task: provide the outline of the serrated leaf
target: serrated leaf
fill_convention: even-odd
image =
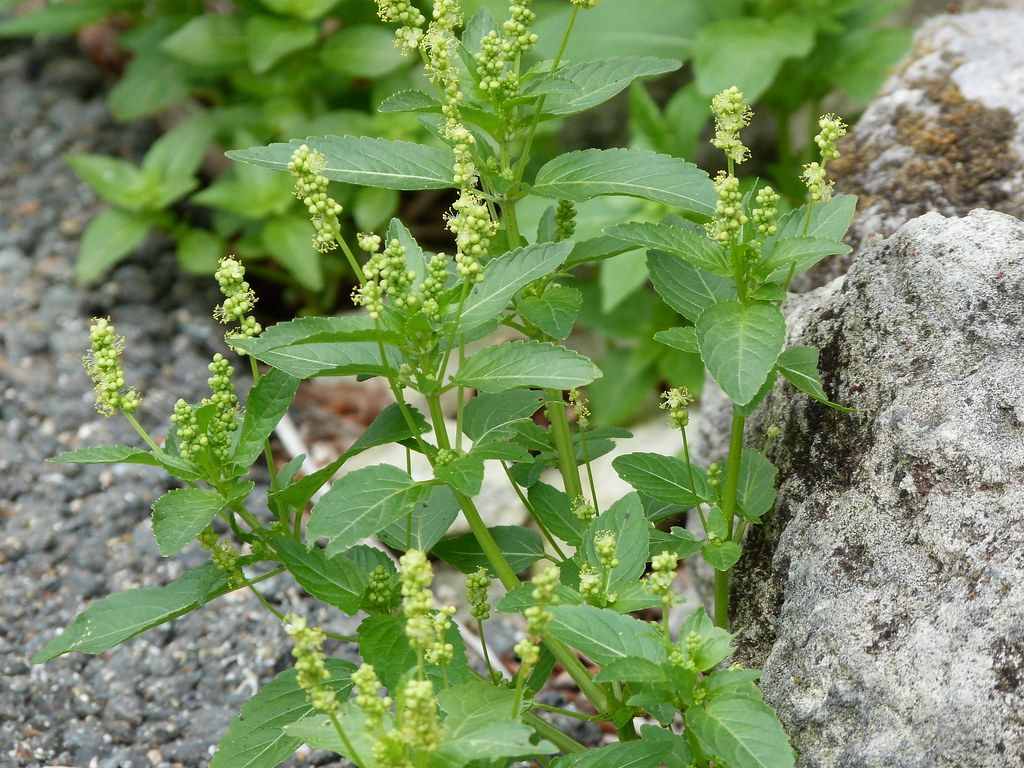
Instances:
[[[836,404],[829,399],[823,387],[818,370],[819,356],[818,350],[812,347],[804,346],[796,346],[785,350],[779,357],[777,365],[778,371],[797,389],[814,399],[842,412],[852,412],[853,409]]]
[[[664,669],[659,665],[645,658],[633,657],[629,657],[614,660],[603,666],[599,673],[595,676],[595,682],[603,683],[616,681],[651,684],[664,683],[667,679]]]
[[[458,457],[446,464],[435,466],[435,478],[451,486],[456,491],[470,497],[477,495],[482,485],[484,473],[484,461],[479,456],[470,453]]]
[[[806,205],[780,216],[777,226],[777,233],[772,241],[798,237],[805,237],[821,238],[834,241],[842,241],[856,213],[857,197],[853,195],[836,195],[827,203],[815,203],[811,208],[810,222],[804,228],[807,221]]]
[[[125,445],[110,445],[108,446],[92,446],[62,453],[47,460],[53,463],[86,464],[116,464],[121,463],[154,466],[160,466],[159,461],[148,451]]]
[[[654,336],[654,340],[661,344],[686,353],[699,353],[696,336],[696,329],[692,326],[686,326],[684,327],[676,327],[657,332]]]
[[[517,309],[521,316],[552,338],[560,340],[567,338],[570,334],[582,307],[583,301],[582,294],[578,289],[551,283],[540,296],[525,296],[517,301]]]
[[[309,137],[303,141],[295,140],[287,144],[279,143],[228,152],[230,159],[285,171],[295,150],[303,143],[324,154],[326,163],[322,173],[330,179],[353,184],[397,190],[443,189],[454,186],[452,175],[453,157],[450,150],[408,142],[365,137],[343,136]]]
[[[440,111],[441,105],[437,100],[422,91],[414,90],[403,90],[392,94],[383,100],[378,106],[378,111],[382,113],[423,112]]]
[[[571,510],[571,503],[568,495],[545,483],[539,482],[529,487],[528,498],[539,520],[551,533],[576,548],[582,544],[585,525]]]
[[[638,452],[616,457],[613,461],[613,467],[622,479],[642,493],[659,500],[676,504],[688,508],[703,500],[708,500],[711,496],[704,471],[677,458],[656,453]]]
[[[494,393],[520,387],[534,387],[564,390],[587,385],[601,376],[601,372],[594,363],[582,355],[557,345],[531,341],[505,344],[487,348],[475,354],[466,361],[455,376],[456,383],[488,393]]]
[[[622,742],[568,756],[557,763],[555,768],[648,768],[662,765],[662,762],[669,753],[670,747],[665,743],[646,740],[636,740],[636,741]]]
[[[498,317],[521,288],[555,271],[565,260],[573,248],[571,242],[535,244],[511,251],[489,262],[485,268],[482,280],[473,287],[463,306],[461,317],[461,330],[468,331]]]
[[[343,552],[365,538],[375,535],[406,514],[412,506],[426,496],[429,487],[419,485],[405,472],[393,466],[382,464],[357,470],[346,475],[334,483],[331,489],[314,506],[307,530],[307,540],[312,543],[321,538],[327,538],[326,554],[330,556]]]
[[[496,526],[489,528],[492,535],[512,569],[518,573],[527,569],[535,562],[544,556],[544,547],[540,534],[533,530],[518,526]],[[443,539],[431,549],[435,555],[464,573],[471,573],[480,567],[492,568],[473,533]]]
[[[649,273],[655,290],[667,305],[692,322],[696,321],[706,309],[719,302],[735,298],[735,287],[732,281],[695,268],[679,257],[659,252],[649,252],[647,259]]]
[[[754,398],[772,371],[785,343],[786,323],[781,311],[775,305],[763,304],[746,305],[733,301],[717,303],[703,312],[696,322],[696,331],[702,359],[710,374],[734,403],[744,406]]]
[[[411,514],[393,523],[381,532],[380,537],[387,545],[399,550],[416,549],[428,552],[448,531],[458,515],[460,508],[450,488],[443,486],[438,486],[431,489],[430,496],[415,506]],[[412,525],[411,532],[409,528],[410,518]]]
[[[650,533],[650,550],[654,555],[666,551],[674,553],[681,559],[685,559],[701,551],[703,542],[685,528],[673,527],[669,533],[653,528]]]
[[[485,446],[492,443],[503,442],[514,438],[517,433],[516,426],[531,418],[541,406],[541,398],[537,392],[528,390],[514,390],[497,394],[479,394],[467,403],[463,412],[463,432],[474,441],[474,448]]]
[[[616,149],[589,149],[564,154],[546,163],[538,172],[531,191],[539,196],[582,202],[601,195],[625,195],[661,202],[679,209],[707,215],[713,214],[716,196],[713,187],[706,173],[692,164],[677,158],[642,150]]]
[[[189,488],[169,491],[158,499],[152,506],[152,522],[153,530],[161,555],[166,557],[176,554],[188,544],[209,525],[217,514],[228,502],[217,492]]]
[[[324,750],[349,758],[346,762],[354,761],[355,757],[350,753],[353,749],[362,761],[361,768],[378,768],[379,765],[373,754],[373,747],[376,741],[377,728],[386,732],[394,727],[390,713],[384,713],[376,729],[371,729],[361,708],[353,702],[349,701],[340,707],[337,716],[349,744],[343,742],[330,719],[317,713],[285,726],[284,731],[287,736],[318,750]]]
[[[792,768],[796,760],[785,733],[775,714],[767,704],[745,697],[715,699],[703,707],[690,707],[686,712],[686,723],[706,753],[718,756],[728,765],[737,768]]]
[[[587,605],[555,605],[548,609],[553,616],[549,631],[553,636],[575,648],[598,664],[603,665],[619,659],[634,657],[644,658],[657,664],[664,664],[665,652],[657,627],[646,622],[629,617],[608,609],[602,609]]]
[[[417,665],[417,654],[409,645],[405,630],[405,620],[397,616],[380,614],[368,617],[360,625],[357,631],[360,654],[365,662],[372,665],[383,685],[390,691],[395,692],[402,676]],[[451,624],[444,638],[454,646],[454,657],[447,669],[447,684],[454,685],[472,678],[474,674],[468,667],[464,644],[457,628]],[[427,674],[438,682],[446,676],[439,668],[427,665]],[[435,691],[442,686],[435,684]]]
[[[563,116],[585,111],[610,99],[627,88],[631,83],[639,78],[657,76],[678,70],[682,65],[679,60],[645,57],[616,57],[570,64],[559,69],[551,78],[569,82],[572,87],[551,92],[544,102],[544,112],[549,115]]]
[[[302,745],[302,739],[285,733],[284,728],[316,715],[316,711],[308,701],[306,693],[298,684],[297,673],[293,668],[278,675],[243,705],[240,712],[232,721],[210,762],[210,768],[274,768],[289,758]],[[351,663],[340,659],[328,658],[325,662],[329,676],[323,683],[343,699],[347,697],[352,686],[350,676],[356,667]]]
[[[100,653],[144,632],[187,613],[228,591],[226,579],[214,565],[208,564],[197,569],[191,570],[166,586],[138,588],[114,594],[92,602],[66,629],[32,657],[32,664],[42,663],[71,651],[92,654]]]
[[[705,561],[717,571],[728,571],[738,562],[742,554],[742,549],[736,541],[714,540],[707,540],[702,547],[702,555]]]
[[[278,535],[273,537],[272,544],[281,561],[299,584],[309,595],[350,615],[355,614],[359,609],[367,583],[364,575],[356,564],[343,555],[329,558],[324,551],[316,547],[309,548],[289,536]]]
[[[843,243],[820,238],[808,237],[780,239],[757,266],[756,271],[763,280],[769,281],[782,280],[791,274],[799,274],[809,269],[826,257],[847,254],[853,249]]]
[[[668,253],[681,258],[695,268],[721,276],[730,277],[734,274],[727,254],[721,245],[687,226],[641,222],[630,222],[611,227],[605,230],[606,235],[638,247]]]
[[[232,460],[236,464],[247,468],[256,460],[263,450],[264,442],[272,433],[289,408],[299,385],[299,380],[277,369],[272,369],[253,386],[246,401],[244,418]]]

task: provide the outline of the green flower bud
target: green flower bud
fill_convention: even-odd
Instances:
[[[105,416],[110,416],[119,411],[128,414],[134,414],[141,402],[141,397],[134,388],[126,389],[123,369],[121,360],[125,342],[124,337],[117,336],[114,326],[106,318],[94,318],[90,325],[90,351],[83,357],[83,365],[94,385],[97,412]]]
[[[557,207],[555,215],[555,241],[558,242],[572,238],[576,230],[576,220],[577,212],[575,204],[571,201],[567,200],[560,200]]]
[[[672,590],[672,585],[675,577],[678,564],[678,557],[673,553],[666,550],[652,557],[652,571],[645,580],[646,588],[653,594],[660,597],[666,610],[671,607],[674,602],[674,596]]]
[[[342,206],[327,193],[329,180],[322,172],[327,163],[324,155],[304,144],[295,150],[287,168],[295,177],[295,195],[305,206],[315,230],[313,244],[317,251],[325,253],[337,248],[341,233],[338,217],[342,212]]]
[[[395,32],[395,43],[404,56],[417,49],[423,34],[423,29],[426,19],[420,10],[409,0],[376,0],[378,8],[378,14],[382,21],[390,23],[397,23],[401,25]]]
[[[287,617],[286,630],[293,640],[293,653],[300,687],[306,692],[307,698],[316,710],[325,714],[334,715],[338,712],[338,703],[335,693],[325,685],[330,676],[325,664],[325,659],[322,647],[325,637],[322,629],[309,627],[303,618],[293,614]]]
[[[748,219],[743,210],[742,194],[739,185],[739,180],[734,176],[719,172],[714,181],[714,186],[718,196],[715,213],[711,221],[705,225],[705,230],[710,238],[720,243],[725,244],[738,241],[741,228],[746,224]]]
[[[214,318],[225,325],[239,324],[236,333],[249,337],[258,336],[263,329],[251,314],[256,302],[256,295],[246,280],[244,266],[233,257],[226,257],[221,260],[215,277],[224,299],[223,303],[214,309]]]
[[[662,401],[660,407],[668,412],[671,421],[676,427],[681,429],[687,427],[689,414],[688,407],[693,404],[694,400],[686,387],[678,387],[669,390],[662,394]]]
[[[763,237],[774,235],[777,230],[776,221],[778,213],[778,203],[781,197],[769,186],[763,186],[758,191],[755,198],[755,206],[752,211],[752,218],[759,234]]]
[[[585,523],[589,522],[595,518],[597,513],[595,507],[581,495],[574,498],[571,503],[571,511],[575,517]]]
[[[752,116],[752,112],[741,91],[737,87],[732,86],[713,97],[711,106],[715,121],[715,134],[711,143],[725,154],[728,159],[737,164],[744,162],[749,156],[749,151],[739,138],[740,131],[749,125]]]
[[[480,566],[478,570],[466,577],[467,598],[472,616],[479,621],[486,621],[490,616],[490,606],[488,600],[488,595],[491,579],[486,568]]]
[[[442,733],[437,704],[431,680],[411,680],[405,686],[402,696],[401,733],[407,745],[415,749],[427,752],[434,752],[440,744]]]
[[[379,727],[384,715],[389,711],[392,703],[389,697],[379,695],[383,689],[372,665],[362,664],[356,671],[352,673],[351,678],[355,692],[355,702],[366,716],[367,729],[373,730]]]

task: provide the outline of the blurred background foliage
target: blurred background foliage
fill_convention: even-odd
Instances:
[[[237,253],[256,277],[280,288],[277,312],[326,312],[347,308],[352,279],[340,258],[311,248],[312,229],[284,174],[223,160],[224,150],[311,135],[361,135],[413,141],[434,141],[429,122],[414,114],[377,111],[382,102],[400,89],[430,90],[417,60],[401,57],[370,0],[87,0],[52,2],[0,0],[0,38],[71,37],[109,75],[109,110],[119,121],[153,120],[163,133],[142,160],[92,155],[69,156],[71,167],[108,205],[86,228],[76,269],[81,282],[95,282],[154,233],[172,240],[183,271],[210,275],[223,254]],[[765,178],[796,201],[799,166],[810,157],[811,122],[827,108],[854,119],[909,47],[910,31],[896,22],[901,0],[602,0],[595,9],[580,15],[566,55],[573,62],[623,56],[650,56],[683,61],[680,71],[632,87],[593,116],[548,123],[530,158],[538,166],[563,150],[583,147],[636,146],[687,158],[714,172],[715,155],[704,151],[711,94],[736,83],[759,112],[747,141],[754,149],[749,176]],[[624,253],[576,275],[586,300],[581,320],[595,356],[618,375],[604,377],[591,388],[595,414],[605,423],[627,423],[648,407],[659,380],[701,389],[700,363],[650,340],[654,332],[679,322],[648,286],[643,251]],[[406,193],[336,184],[332,193],[345,207],[348,230],[380,231],[398,214],[421,242],[437,249],[449,247],[440,216],[452,202],[443,192]],[[587,238],[624,219],[659,220],[668,212],[657,205],[627,198],[598,198],[579,207],[578,235]],[[537,0],[538,59],[553,58],[571,9],[567,0]],[[481,10],[500,20],[507,15],[507,0],[464,0],[467,20]],[[528,196],[520,205],[524,232],[534,232],[548,204]]]

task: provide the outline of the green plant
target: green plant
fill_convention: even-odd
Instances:
[[[778,720],[756,686],[758,671],[723,665],[734,649],[728,628],[729,582],[747,527],[760,521],[774,503],[776,471],[764,454],[746,446],[745,420],[780,376],[827,405],[813,349],[785,347],[786,325],[780,306],[793,275],[846,248],[840,241],[854,211],[851,197],[833,197],[826,169],[845,126],[833,115],[820,118],[820,160],[804,168],[810,196],[803,208],[779,217],[777,193],[762,185],[743,194],[733,169],[749,155],[739,136],[751,113],[737,88],[715,96],[716,145],[729,168],[714,180],[686,161],[641,150],[587,150],[560,155],[526,177],[531,142],[541,121],[594,106],[646,73],[675,64],[620,58],[581,67],[553,59],[523,70],[520,56],[535,43],[529,2],[515,0],[500,27],[477,15],[464,26],[458,1],[439,0],[429,25],[401,0],[379,0],[383,18],[404,23],[396,39],[423,56],[436,93],[399,93],[395,102],[438,114],[444,148],[365,138],[328,137],[233,152],[234,159],[289,171],[323,249],[338,247],[359,279],[356,315],[299,318],[263,329],[253,314],[256,298],[240,261],[223,259],[215,274],[225,300],[214,316],[230,327],[226,343],[249,362],[254,382],[242,409],[233,388],[231,364],[218,354],[211,364],[210,397],[195,406],[179,400],[162,447],[134,417],[141,397],[126,385],[119,340],[108,320],[95,320],[87,363],[102,413],[122,412],[148,447],[86,447],[56,460],[83,463],[133,462],[161,467],[186,484],[153,504],[153,530],[162,555],[172,556],[197,538],[213,561],[165,586],[129,591],[98,600],[34,657],[38,663],[70,651],[97,653],[238,589],[250,589],[292,635],[296,663],[248,702],[222,741],[213,766],[274,766],[303,743],[341,753],[361,768],[507,765],[518,758],[559,766],[669,765],[726,768],[790,768],[795,758]],[[611,504],[597,496],[591,465],[624,432],[593,425],[585,392],[602,374],[589,359],[563,346],[582,305],[580,292],[568,284],[570,270],[628,246],[646,249],[655,290],[692,324],[660,332],[655,341],[697,355],[734,404],[730,450],[724,471],[691,464],[685,430],[691,397],[683,388],[667,391],[663,404],[682,435],[683,459],[647,453],[619,455],[613,467],[636,490]],[[303,380],[321,376],[383,377],[395,398],[353,446],[328,466],[300,478],[296,460],[278,469],[267,442]],[[459,194],[447,219],[456,255],[425,253],[400,221],[392,220],[387,237],[359,234],[360,260],[344,235],[329,179],[394,188],[453,187]],[[526,633],[515,649],[520,666],[508,680],[485,652],[486,673],[472,671],[453,609],[434,605],[428,552],[466,573],[468,602],[484,643],[491,609],[524,615]],[[348,614],[367,612],[355,638],[333,636],[279,611],[258,591],[259,582],[286,572],[311,596]],[[626,223],[594,238],[574,239],[575,203],[606,195],[630,195],[667,204],[691,219]],[[717,572],[714,622],[699,607],[675,631],[671,619],[677,561],[700,553]],[[536,527],[489,527],[475,504],[487,461],[500,463]],[[549,711],[611,723],[621,739],[609,747],[587,748],[542,718]],[[593,714],[552,708],[537,699],[557,663],[576,681]],[[379,464],[343,474],[305,515],[308,504],[353,455],[389,442],[405,447],[407,468]],[[533,243],[522,238],[515,206],[528,191],[554,200]],[[267,510],[250,510],[250,469],[263,455],[270,478]],[[359,669],[324,654],[325,640],[356,640],[364,663]],[[519,331],[524,339],[467,352],[466,342],[483,339],[499,324]],[[706,535],[655,527],[693,509]],[[427,458],[431,477],[416,480],[409,469],[413,451]],[[574,0],[561,51],[579,14],[594,2]],[[495,576],[506,593],[495,606],[488,603],[488,584]],[[455,398],[455,432],[445,419],[441,397]],[[471,533],[445,536],[460,511]],[[546,469],[558,470],[564,491],[540,480]],[[419,393],[427,413],[408,403],[408,390]],[[630,615],[660,609],[660,623]],[[530,584],[518,575],[534,568]]]

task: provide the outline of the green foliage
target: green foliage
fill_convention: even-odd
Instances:
[[[87,363],[104,412],[121,412],[148,446],[83,448],[57,458],[72,463],[134,463],[162,467],[189,486],[166,493],[153,507],[153,531],[162,555],[174,555],[198,541],[212,561],[164,587],[146,587],[97,600],[34,657],[40,662],[73,650],[97,654],[239,587],[255,592],[292,637],[295,666],[261,690],[229,728],[213,765],[274,766],[303,743],[344,755],[359,768],[496,766],[558,753],[557,766],[669,765],[673,768],[791,768],[795,759],[778,719],[760,697],[756,671],[726,665],[734,650],[729,625],[730,571],[741,566],[746,532],[770,514],[777,498],[770,429],[761,452],[749,447],[744,423],[782,379],[829,407],[815,349],[787,346],[787,327],[781,308],[792,276],[837,253],[853,212],[853,199],[832,196],[827,167],[844,126],[834,115],[821,119],[821,159],[804,170],[810,193],[803,208],[778,216],[779,194],[755,182],[743,192],[735,170],[749,156],[740,133],[752,117],[738,90],[728,89],[713,99],[714,145],[727,153],[726,171],[714,178],[676,156],[644,149],[586,149],[531,163],[538,126],[554,116],[598,102],[676,63],[641,57],[569,62],[563,56],[583,3],[574,4],[557,56],[531,66],[533,11],[514,2],[503,25],[478,14],[459,40],[458,4],[438,3],[430,24],[403,0],[380,0],[381,18],[401,23],[397,42],[423,54],[428,95],[401,88],[387,108],[418,111],[436,138],[424,144],[354,135],[276,142],[231,153],[239,164],[194,199],[250,224],[295,279],[311,287],[328,281],[300,247],[299,223],[309,226],[321,255],[338,248],[356,279],[358,312],[336,317],[308,316],[263,328],[248,314],[257,298],[240,262],[225,259],[215,273],[225,297],[215,316],[231,327],[226,344],[249,363],[255,383],[240,404],[224,357],[215,357],[210,397],[195,405],[179,401],[162,447],[138,423],[119,358],[124,344],[107,321],[97,322]],[[266,79],[301,50],[315,50],[306,25],[335,4],[267,0],[256,18],[195,16],[161,38],[161,54],[210,70],[263,69]],[[269,441],[303,380],[327,376],[380,378],[395,397],[350,448],[316,471],[300,475],[301,458],[278,469]],[[161,217],[161,206],[192,189],[206,135],[197,121],[156,144],[140,167],[86,155],[75,160],[77,171],[112,201],[118,216]],[[514,647],[520,661],[512,680],[473,671],[454,607],[435,605],[429,554],[469,575],[483,643],[492,577],[501,583],[498,610],[523,614],[526,634]],[[362,233],[350,246],[330,180],[376,188],[367,199],[388,207],[396,190],[455,189],[457,197],[446,219],[455,257],[428,251],[400,221],[363,209],[388,238]],[[664,380],[663,405],[680,433],[682,457],[639,452],[617,456],[611,465],[635,490],[609,506],[596,494],[592,463],[631,433],[606,423],[623,419]],[[356,671],[324,655],[328,634],[295,615],[283,617],[258,590],[260,580],[278,576],[293,580],[308,596],[350,615],[366,612],[355,636],[365,665]],[[598,719],[618,731],[619,743],[590,750],[543,719],[542,691],[556,663],[573,678]],[[687,415],[706,370],[734,405],[726,466],[697,466],[688,454]],[[346,40],[318,50],[324,66],[353,77],[395,74],[395,53],[371,42],[381,34],[351,25]],[[673,632],[677,561],[699,554],[716,572],[714,620],[698,608]],[[530,525],[490,526],[476,506],[489,462],[498,462],[531,518]],[[819,22],[810,15],[781,21],[727,27],[734,38],[772,27],[753,60],[761,65]],[[577,317],[630,342],[609,352],[604,370],[566,343]],[[394,442],[407,453],[402,467],[379,463],[352,470],[344,464],[364,450]],[[270,479],[266,506],[257,505],[249,473],[262,456]],[[211,248],[189,231],[179,235],[179,249],[195,267]],[[593,263],[615,264],[597,287],[575,279]],[[288,209],[293,182],[307,204],[308,221]],[[497,327],[515,330],[522,339],[487,343]],[[454,434],[441,403],[450,392],[455,405]],[[460,512],[470,530],[447,536]],[[648,716],[661,725],[635,730],[634,718]],[[430,467],[413,477],[413,451]],[[720,35],[721,21],[707,17],[705,28]],[[538,226],[521,227],[533,205]],[[660,623],[632,614],[660,612]]]

